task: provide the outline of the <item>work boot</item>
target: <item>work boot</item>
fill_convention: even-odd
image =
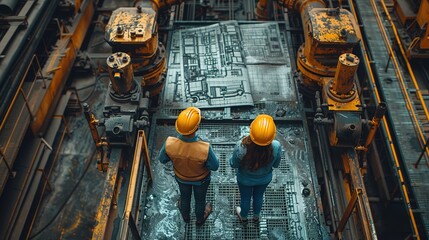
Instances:
[[[181,199],[180,196],[177,202],[177,206],[185,223],[187,223],[187,225],[190,221],[190,216],[188,215],[189,216],[184,216],[184,215],[181,209]]]
[[[197,228],[198,227],[202,226],[205,222],[207,218],[208,218],[212,211],[212,207],[211,203],[206,203],[204,214],[204,219],[202,221],[198,221],[197,219],[196,224]]]

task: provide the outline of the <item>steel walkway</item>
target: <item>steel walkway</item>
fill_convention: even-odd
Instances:
[[[235,215],[235,207],[239,205],[240,198],[235,176],[235,172],[229,165],[228,160],[238,139],[248,134],[250,122],[246,121],[239,123],[203,123],[199,129],[199,136],[203,139],[212,143],[213,148],[219,159],[220,163],[219,171],[212,172],[212,180],[208,191],[207,200],[213,204],[214,210],[205,225],[200,228],[195,227],[195,220],[192,215],[190,224],[185,225],[176,206],[179,195],[171,163],[165,166],[158,162],[157,154],[167,136],[176,135],[174,123],[158,119],[156,126],[153,128],[152,165],[154,175],[153,188],[149,189],[145,209],[146,213],[141,224],[144,239],[162,239],[166,237],[174,239],[312,239],[321,239],[315,197],[318,190],[313,188],[313,175],[315,170],[310,161],[310,155],[305,130],[300,122],[285,122],[278,125],[278,133],[276,138],[282,143],[283,149],[281,164],[274,172],[273,180],[266,191],[260,224],[255,224],[250,222],[247,226],[240,223]],[[308,191],[309,195],[301,194]],[[253,216],[251,211],[249,217]]]
[[[306,120],[292,76],[287,76],[285,82],[275,84],[275,79],[282,79],[280,75],[271,77],[252,73],[249,77],[260,76],[250,81],[252,92],[258,89],[264,91],[266,98],[250,107],[203,109],[204,120],[199,128],[198,134],[200,138],[211,143],[220,163],[219,171],[212,172],[212,180],[208,191],[207,200],[213,204],[214,210],[204,226],[196,228],[194,215],[191,213],[191,224],[184,224],[176,205],[179,196],[178,187],[175,181],[171,163],[164,165],[158,162],[157,155],[167,137],[176,135],[174,122],[180,110],[171,108],[172,104],[164,99],[175,99],[174,94],[180,93],[179,75],[177,58],[178,54],[177,46],[169,46],[169,75],[178,77],[172,79],[176,84],[167,81],[160,101],[163,102],[154,117],[151,125],[149,146],[153,176],[153,184],[144,195],[140,208],[143,212],[138,224],[142,231],[142,239],[320,239],[324,238],[324,231],[319,212],[317,199],[320,199],[316,173]],[[266,192],[260,221],[257,225],[251,222],[246,225],[242,225],[235,214],[235,207],[239,206],[240,198],[234,170],[230,167],[228,162],[236,142],[249,133],[250,122],[260,113],[266,113],[276,117],[277,133],[276,139],[280,141],[283,147],[281,164],[273,173],[273,179]],[[287,88],[284,92],[289,94],[285,100],[278,101],[280,85]],[[263,87],[259,86],[261,79],[272,79]],[[267,65],[272,73],[277,66]],[[173,35],[172,45],[178,44]],[[283,49],[288,49],[285,44]],[[249,217],[253,216],[251,211]]]

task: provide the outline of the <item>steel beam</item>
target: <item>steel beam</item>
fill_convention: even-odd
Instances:
[[[112,148],[111,150],[109,163],[106,176],[105,181],[103,188],[104,189],[101,200],[96,217],[96,225],[94,229],[92,239],[98,239],[100,240],[105,239],[109,239],[109,232],[108,228],[109,224],[112,220],[111,208],[114,201],[115,194],[117,187],[117,182],[119,165],[120,159],[121,161],[122,149],[120,148]]]

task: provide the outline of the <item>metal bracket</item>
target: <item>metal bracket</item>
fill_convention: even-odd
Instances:
[[[358,201],[358,197],[361,196],[362,192],[362,189],[358,188],[353,192],[353,194],[350,200],[342,217],[340,221],[336,230],[335,235],[338,238],[340,238],[340,236],[344,229],[345,225],[346,224]]]

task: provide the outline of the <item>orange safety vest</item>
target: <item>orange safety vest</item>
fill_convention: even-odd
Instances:
[[[201,141],[193,142],[185,142],[175,137],[168,137],[166,141],[166,152],[170,159],[173,161],[174,171],[177,177],[185,181],[198,181],[203,179],[209,175],[210,171],[205,166],[208,157],[209,149],[209,143]]]

